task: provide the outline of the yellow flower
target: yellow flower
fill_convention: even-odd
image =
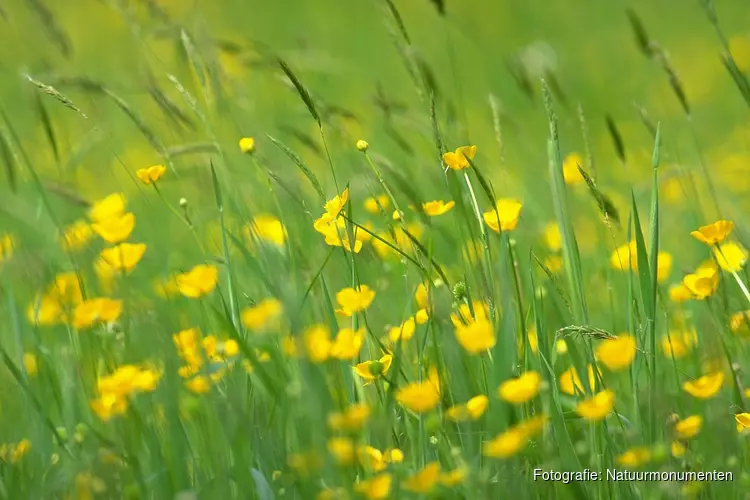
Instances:
[[[194,393],[199,394],[204,394],[209,392],[211,388],[211,383],[209,378],[203,375],[197,375],[185,381],[185,385],[188,390]]]
[[[562,247],[562,236],[559,227],[556,222],[550,222],[545,226],[543,230],[544,240],[547,246],[551,251],[555,252],[559,251]]]
[[[486,319],[482,319],[472,322],[467,325],[461,325],[456,327],[455,332],[456,338],[459,344],[470,354],[479,354],[492,348],[496,343],[496,339],[492,323]]]
[[[515,404],[522,404],[531,400],[538,394],[541,386],[541,377],[538,372],[532,371],[527,371],[518,377],[513,379],[509,379],[501,384],[498,390],[498,396],[508,402]]]
[[[270,243],[279,247],[283,247],[286,241],[287,235],[286,229],[280,219],[272,215],[266,214],[259,214],[246,226],[245,233],[252,242],[253,234],[261,240]]]
[[[340,290],[336,295],[337,302],[341,308],[337,312],[346,316],[352,316],[354,313],[366,310],[370,305],[374,299],[376,292],[366,285],[361,285],[356,289],[350,287]]]
[[[254,331],[258,331],[274,327],[277,321],[283,313],[283,307],[280,301],[274,298],[267,298],[262,300],[253,306],[248,307],[243,310],[241,314],[241,319],[244,326],[249,329]]]
[[[363,152],[367,151],[369,147],[369,145],[367,141],[361,139],[356,142],[356,147],[358,151]]]
[[[693,298],[693,295],[689,288],[688,288],[682,283],[672,285],[669,287],[669,296],[672,301],[676,303],[684,302]]]
[[[473,160],[477,149],[475,145],[470,146],[463,146],[456,149],[455,152],[448,152],[443,154],[443,158],[445,165],[453,170],[461,170],[470,167],[470,163],[469,160]]]
[[[33,324],[39,326],[51,326],[63,322],[66,318],[63,307],[57,298],[45,295],[36,298],[29,306],[27,310],[27,319]]]
[[[483,217],[486,224],[495,232],[506,231],[510,231],[516,228],[520,215],[522,207],[522,203],[514,199],[499,199],[496,203],[496,207],[484,212]]]
[[[244,137],[239,140],[239,145],[240,151],[244,154],[249,154],[255,152],[255,142],[254,138],[250,137]]]
[[[147,248],[145,244],[141,243],[131,243],[123,242],[116,246],[102,250],[100,256],[105,263],[114,268],[126,272],[131,271],[140,261]]]
[[[73,317],[73,326],[79,330],[87,328],[98,322],[109,322],[116,321],[121,314],[123,306],[122,300],[117,300],[106,298],[95,298],[84,301],[76,307]]]
[[[670,450],[673,457],[678,458],[684,455],[686,451],[686,449],[684,445],[678,441],[673,441],[670,446]]]
[[[440,400],[439,386],[432,380],[428,380],[421,382],[413,382],[397,390],[396,395],[396,400],[412,411],[419,414],[428,412],[432,410],[439,404]]]
[[[623,271],[628,270],[637,270],[637,246],[635,241],[632,241],[627,244],[623,245],[616,248],[610,258],[610,264],[612,268]]]
[[[703,300],[712,295],[718,289],[719,277],[718,271],[714,268],[706,267],[700,267],[695,273],[686,275],[683,279],[683,285],[693,294],[693,298],[699,300]]]
[[[9,462],[14,464],[19,462],[31,449],[31,442],[27,439],[22,439],[19,443],[0,446],[0,462]]]
[[[615,396],[612,390],[604,390],[597,393],[592,397],[577,404],[576,411],[580,416],[587,420],[596,421],[606,418],[613,410],[615,403]]]
[[[488,457],[504,459],[513,456],[523,449],[527,444],[529,440],[529,436],[525,429],[516,426],[509,429],[483,444],[483,455]]]
[[[427,309],[421,309],[419,310],[418,310],[414,317],[416,323],[422,325],[426,323],[429,319],[429,314]]]
[[[563,167],[563,175],[565,183],[569,185],[576,185],[582,183],[585,179],[578,169],[579,164],[583,169],[584,162],[582,157],[577,153],[571,153],[564,159],[562,167]]]
[[[635,358],[636,354],[636,341],[634,337],[629,335],[621,335],[615,339],[609,339],[601,341],[595,350],[596,359],[606,366],[610,371],[618,371],[626,369],[631,365]]]
[[[363,327],[355,331],[350,328],[344,328],[339,331],[331,347],[330,356],[342,360],[350,360],[357,357],[364,343],[365,333],[365,328]]]
[[[436,460],[425,465],[423,469],[410,476],[404,481],[403,486],[405,490],[420,494],[425,494],[430,492],[438,482],[440,475],[440,464]]]
[[[661,346],[665,356],[669,358],[679,359],[685,357],[692,349],[697,344],[698,340],[697,332],[693,329],[688,330],[671,330],[668,335],[664,336],[661,341]]]
[[[675,425],[675,432],[678,438],[685,440],[691,439],[697,435],[701,429],[703,421],[702,417],[698,415],[693,415],[691,416],[679,421]]]
[[[342,247],[346,250],[358,253],[362,250],[363,242],[370,237],[366,232],[355,227],[352,230],[354,234],[354,246],[352,247],[347,227],[344,218],[331,215],[327,213],[322,215],[319,219],[315,220],[313,225],[314,229],[325,237],[325,242],[330,246]]]
[[[162,165],[155,165],[145,168],[137,169],[136,176],[140,179],[143,184],[148,185],[152,184],[156,182],[163,176],[166,171],[166,167]]]
[[[709,399],[716,395],[722,387],[724,379],[724,373],[720,371],[714,373],[705,375],[695,380],[687,381],[683,383],[683,389],[692,396],[701,399]]]
[[[369,384],[377,378],[386,374],[390,369],[392,362],[392,357],[390,354],[386,354],[376,361],[370,360],[357,364],[354,368],[354,372],[366,381],[365,385]]]
[[[626,467],[639,467],[649,462],[652,456],[651,451],[648,447],[635,447],[628,450],[616,458],[616,463]]]
[[[212,292],[216,287],[218,280],[218,271],[217,266],[200,264],[195,266],[188,272],[179,274],[175,277],[178,289],[183,296],[190,298],[198,298]]]
[[[371,415],[371,408],[365,403],[355,403],[346,408],[342,413],[333,413],[328,416],[328,426],[334,430],[342,430],[351,432],[361,430]]]
[[[472,398],[464,404],[455,405],[448,409],[446,413],[447,418],[453,421],[458,422],[469,420],[478,420],[485,412],[489,403],[488,397],[484,395],[479,395]]]
[[[724,271],[731,272],[739,272],[743,267],[747,261],[748,257],[748,253],[746,249],[739,244],[734,242],[728,242],[720,245],[713,250],[715,256],[719,264]]]
[[[746,432],[750,427],[750,413],[744,412],[735,415],[735,419],[737,427],[737,432]]]
[[[730,316],[729,323],[729,327],[733,334],[738,335],[738,334],[747,335],[750,331],[748,327],[750,324],[750,310],[746,310],[735,313]]]
[[[722,242],[732,231],[734,227],[734,222],[724,220],[720,220],[711,224],[701,227],[697,230],[690,233],[696,239],[708,245],[714,245]]]
[[[730,38],[729,43],[729,50],[739,70],[747,74],[750,70],[750,38],[746,35],[737,35]]]
[[[556,255],[548,256],[543,261],[544,265],[551,273],[555,274],[559,273],[562,269],[564,262],[562,256]]]
[[[126,201],[125,197],[120,193],[114,193],[94,203],[89,211],[89,216],[92,221],[97,222],[102,222],[114,218],[118,218],[125,214]]]
[[[422,206],[423,210],[427,215],[432,216],[437,216],[442,215],[446,213],[452,209],[455,205],[455,201],[444,202],[441,200],[436,200],[423,203]]]
[[[112,217],[102,221],[93,223],[91,227],[100,237],[109,243],[114,244],[127,240],[131,234],[135,226],[135,216],[130,212],[118,217]]]
[[[312,363],[321,363],[327,361],[331,354],[332,343],[330,337],[330,333],[327,327],[323,325],[314,325],[306,330],[303,335],[305,345],[308,357]]]
[[[14,241],[12,237],[8,234],[0,235],[0,264],[7,261],[12,257],[14,248]]]
[[[671,254],[666,252],[659,252],[657,256],[657,279],[659,283],[666,281],[671,273],[673,262],[673,258]]]
[[[392,476],[388,473],[384,473],[369,479],[357,482],[354,486],[354,490],[358,493],[365,496],[369,500],[382,500],[389,497],[392,483]]]
[[[78,220],[64,229],[60,240],[60,244],[63,250],[72,252],[82,249],[90,240],[93,234],[91,226],[84,220]]]
[[[336,196],[325,203],[324,208],[326,210],[326,214],[334,218],[338,217],[339,214],[343,209],[348,201],[349,197],[349,190],[347,187],[341,194]]]
[[[367,212],[373,215],[381,214],[381,209],[386,210],[389,206],[390,200],[387,195],[380,195],[376,197],[371,197],[367,198],[364,202],[364,207]]]
[[[95,412],[99,419],[105,422],[116,416],[124,414],[127,409],[127,399],[114,393],[106,393],[91,402],[91,409]]]
[[[412,338],[416,330],[416,323],[414,317],[410,317],[401,324],[402,325],[391,327],[389,330],[388,337],[391,342],[397,342],[401,340],[406,341]]]
[[[34,377],[38,372],[38,361],[36,355],[33,353],[27,352],[23,354],[23,360],[24,368],[26,372],[29,377]]]
[[[339,465],[349,465],[354,461],[355,455],[355,450],[353,441],[351,439],[340,437],[334,437],[328,440],[327,446],[328,450],[335,459]]]
[[[466,466],[462,466],[455,469],[441,474],[440,477],[440,483],[444,486],[450,488],[462,483],[468,475],[468,470]]]
[[[575,368],[572,366],[560,376],[560,387],[563,392],[570,395],[575,395],[576,391],[581,393],[585,392],[580,378]],[[588,364],[588,369],[589,387],[593,390],[596,384],[596,378],[593,366]],[[600,377],[602,372],[597,368]]]

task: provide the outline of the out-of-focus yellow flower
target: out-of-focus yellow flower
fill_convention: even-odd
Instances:
[[[356,146],[357,150],[361,152],[365,152],[367,151],[369,147],[369,143],[366,141],[362,139],[361,139],[356,142]]]
[[[623,466],[636,468],[646,464],[650,461],[652,455],[651,451],[648,447],[641,446],[637,447],[634,447],[628,450],[616,458],[616,463]]]
[[[127,240],[130,236],[135,226],[135,217],[133,213],[126,213],[118,217],[112,217],[102,221],[93,223],[91,227],[96,234],[109,243],[114,244]]]
[[[334,437],[329,439],[327,445],[328,450],[339,465],[349,465],[354,461],[355,455],[355,449],[354,442],[350,439],[342,437]]]
[[[686,451],[686,449],[684,445],[678,441],[673,441],[670,446],[670,450],[673,457],[678,458],[684,455]]]
[[[372,478],[354,483],[354,490],[358,493],[364,496],[369,500],[383,500],[389,497],[392,484],[392,476],[388,473],[384,473]]]
[[[683,382],[683,389],[692,396],[699,399],[709,399],[716,395],[722,387],[724,379],[724,373],[720,371],[710,374],[704,375],[694,380]]]
[[[89,211],[89,216],[92,221],[97,222],[102,222],[114,218],[118,218],[124,215],[126,206],[126,199],[122,193],[114,193],[94,203]]]
[[[330,336],[330,332],[326,326],[322,325],[314,325],[306,330],[303,335],[307,353],[309,360],[313,363],[321,363],[329,360],[332,343]]]
[[[719,273],[715,268],[707,267],[699,267],[695,273],[686,275],[683,279],[683,284],[692,294],[694,299],[703,300],[714,294],[718,287],[719,281]]]
[[[14,248],[15,247],[14,240],[10,234],[2,234],[0,237],[0,264],[1,264],[7,261],[12,257]]]
[[[38,362],[37,357],[34,353],[28,352],[23,353],[23,362],[24,368],[28,377],[35,377],[38,372]]]
[[[446,417],[451,420],[457,422],[462,422],[468,420],[478,420],[485,412],[489,403],[489,398],[484,395],[477,395],[463,404],[457,404],[449,408],[446,412]]]
[[[352,316],[354,313],[366,310],[371,304],[374,299],[376,292],[366,285],[361,285],[355,289],[355,288],[348,287],[341,290],[336,294],[336,300],[340,307],[337,313],[347,316]]]
[[[474,145],[470,146],[463,146],[456,149],[455,152],[450,152],[444,153],[443,158],[445,165],[453,170],[461,170],[470,167],[470,164],[469,160],[473,160],[476,153],[477,147]]]
[[[60,244],[63,250],[72,252],[77,251],[85,247],[87,243],[91,240],[93,233],[91,226],[86,220],[78,220],[64,229],[62,235],[60,238]],[[1,256],[0,261],[2,261]]]
[[[326,214],[332,217],[337,217],[344,208],[347,203],[349,199],[349,190],[347,187],[342,193],[329,200],[325,203],[324,208],[326,210]]]
[[[730,316],[729,323],[729,327],[733,334],[743,336],[747,336],[750,332],[750,310],[746,310],[735,313]]]
[[[140,179],[142,183],[146,185],[150,185],[156,182],[163,176],[166,171],[166,167],[162,165],[154,165],[149,167],[138,169],[136,172],[136,176]]]
[[[331,347],[330,356],[342,360],[351,360],[358,355],[364,343],[365,335],[364,327],[355,331],[350,328],[346,328],[340,329]]]
[[[442,215],[448,212],[455,206],[455,202],[451,201],[445,202],[441,200],[436,200],[423,203],[422,208],[425,213],[430,216],[437,216]]]
[[[703,419],[700,415],[693,415],[679,421],[675,425],[675,432],[678,438],[682,440],[686,440],[691,439],[699,433],[702,427]]]
[[[178,289],[182,295],[188,298],[199,298],[212,292],[215,288],[218,282],[218,267],[211,265],[200,264],[195,266],[187,272],[176,275],[176,281]]]
[[[673,264],[673,258],[671,254],[666,252],[659,252],[657,256],[657,280],[661,283],[667,280],[670,276]]]
[[[250,137],[244,137],[239,140],[239,145],[240,151],[244,154],[249,154],[255,152],[255,142],[254,138]]]
[[[739,70],[745,73],[750,72],[750,37],[746,35],[737,35],[730,38],[729,43],[729,50]]]
[[[561,250],[562,246],[562,236],[558,224],[555,222],[551,222],[544,226],[543,235],[545,243],[548,248],[549,249],[554,252]]]
[[[273,215],[267,214],[258,214],[245,228],[245,234],[251,242],[254,235],[261,240],[280,247],[284,247],[287,237],[287,231],[280,219]]]
[[[538,394],[541,386],[541,377],[538,372],[532,371],[528,371],[516,378],[507,380],[501,384],[498,390],[498,396],[508,402],[515,404],[522,404],[531,400]]]
[[[634,337],[630,335],[621,335],[614,339],[607,339],[600,342],[595,349],[595,353],[596,359],[606,366],[610,371],[618,371],[626,369],[631,365],[635,358],[636,354],[636,341]]]
[[[283,307],[280,301],[274,298],[267,298],[260,301],[253,306],[248,307],[243,310],[241,314],[241,319],[244,326],[249,329],[257,332],[275,327],[283,312]]]
[[[496,203],[496,207],[483,213],[483,217],[486,224],[495,232],[506,231],[510,231],[515,229],[519,220],[522,207],[522,203],[514,199],[499,199]]]
[[[322,215],[319,219],[315,220],[313,225],[314,229],[325,237],[325,241],[327,245],[341,247],[350,252],[358,253],[362,250],[363,243],[370,235],[356,227],[352,229],[354,236],[354,244],[352,247],[350,237],[346,222],[343,217],[332,216],[326,213]]]
[[[713,250],[715,256],[720,266],[724,271],[731,272],[739,272],[743,267],[747,261],[748,257],[748,253],[746,249],[739,244],[731,241],[722,244]]]
[[[750,413],[744,412],[735,415],[735,419],[737,427],[737,432],[746,432],[750,427]]]
[[[708,245],[714,245],[722,242],[732,231],[734,227],[734,222],[724,220],[720,220],[708,225],[702,226],[697,230],[690,233],[696,239]]]
[[[376,197],[371,197],[367,198],[364,202],[364,207],[367,212],[373,215],[381,214],[381,206],[384,211],[388,209],[390,203],[390,199],[387,195],[383,194]]]
[[[664,336],[661,341],[661,346],[665,356],[669,358],[680,359],[686,356],[698,342],[697,332],[693,329],[686,329],[684,330],[670,330],[669,334]]]
[[[596,421],[604,419],[613,411],[615,403],[615,396],[613,391],[607,389],[597,393],[592,397],[583,401],[579,402],[576,408],[576,412],[585,419],[591,421]]]
[[[464,482],[470,472],[466,466],[462,466],[450,471],[445,472],[440,475],[440,484],[445,487],[450,488],[455,486]]]
[[[669,291],[669,296],[672,301],[676,303],[684,302],[693,298],[693,295],[689,288],[688,288],[682,283],[678,283],[670,286]]]
[[[627,244],[622,245],[616,248],[610,258],[610,264],[612,268],[623,271],[628,270],[637,270],[637,247],[635,241],[632,241]]]
[[[406,341],[410,340],[413,336],[416,330],[416,323],[414,317],[410,317],[401,324],[390,328],[388,332],[388,337],[391,342],[395,343],[401,340]]]
[[[428,494],[437,484],[440,477],[440,465],[436,460],[427,464],[419,471],[407,477],[403,484],[405,490],[420,494]]]
[[[103,249],[100,255],[104,262],[115,269],[125,272],[131,272],[140,261],[147,248],[146,244],[140,243],[132,243],[124,242],[112,247]]]
[[[331,413],[328,417],[328,425],[331,429],[352,432],[361,430],[371,415],[371,408],[365,403],[356,403],[349,406],[342,412]]]
[[[211,383],[209,378],[203,375],[196,375],[184,382],[186,388],[190,391],[196,394],[204,394],[209,392],[211,388]]]
[[[397,401],[410,410],[418,414],[426,413],[434,409],[438,405],[440,398],[439,385],[433,380],[428,380],[420,382],[413,382],[399,389],[396,393],[396,397]]]
[[[564,180],[567,185],[576,185],[581,183],[585,180],[578,168],[579,164],[583,169],[584,161],[580,154],[576,153],[570,153],[563,161],[563,176]]]
[[[115,370],[112,374],[100,377],[97,382],[97,390],[99,397],[90,402],[92,409],[103,422],[107,422],[113,417],[124,414],[128,406],[128,398],[140,392],[154,392],[160,378],[160,373],[152,368],[140,368],[134,365],[123,365]]]
[[[123,305],[122,300],[117,300],[104,297],[100,298],[88,299],[77,306],[74,312],[73,319],[73,326],[79,330],[87,328],[99,322],[107,323],[108,322],[116,321],[122,313]]]
[[[427,309],[419,309],[414,316],[414,318],[417,324],[422,325],[426,323],[429,319],[429,314]]]
[[[467,325],[461,325],[456,327],[455,332],[456,338],[459,344],[470,354],[479,354],[485,352],[493,347],[496,343],[496,338],[493,325],[488,319],[480,319],[471,322]]]
[[[377,360],[370,360],[358,364],[354,367],[354,372],[365,380],[365,385],[369,384],[379,377],[387,374],[390,369],[392,362],[392,355],[386,354]]]
[[[585,393],[582,382],[575,368],[572,366],[562,374],[559,380],[561,390],[565,393],[571,395],[575,395],[576,392]],[[589,364],[587,369],[588,373],[589,385],[593,391],[596,384],[596,376],[594,372],[594,367]],[[598,373],[601,378],[601,371],[597,368]]]
[[[525,447],[529,440],[526,432],[517,428],[510,428],[489,441],[484,443],[483,448],[483,454],[488,457],[505,459],[515,455]]]
[[[453,324],[456,328],[470,324],[470,323],[489,319],[489,305],[485,302],[478,300],[473,300],[470,309],[469,305],[464,303],[460,304],[455,313],[451,313],[450,317]]]
[[[0,462],[8,462],[15,464],[19,462],[30,451],[32,446],[30,441],[27,439],[22,439],[20,442],[12,444],[0,446]]]

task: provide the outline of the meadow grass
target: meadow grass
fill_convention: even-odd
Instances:
[[[750,336],[750,274],[748,270],[750,35],[741,28],[750,19],[744,2],[700,0],[676,10],[669,0],[616,5],[603,2],[442,2],[236,2],[79,1],[62,5],[35,0],[0,5],[0,164],[0,499],[391,498],[745,498],[750,420],[747,340]],[[607,471],[650,473],[612,481]],[[558,480],[545,480],[536,471],[559,473]]]

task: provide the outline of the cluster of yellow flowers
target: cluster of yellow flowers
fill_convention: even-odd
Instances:
[[[118,368],[110,375],[100,377],[97,382],[98,397],[91,402],[91,407],[100,419],[105,422],[116,416],[124,414],[127,410],[129,398],[141,392],[151,392],[155,390],[162,374],[153,367],[142,368],[135,365],[125,365]]]
[[[0,461],[4,462],[8,462],[12,464],[18,463],[31,449],[31,442],[27,439],[23,439],[17,443],[5,444],[0,445]]]
[[[194,393],[204,393],[209,391],[212,383],[220,381],[224,376],[227,370],[231,369],[239,352],[239,345],[235,340],[231,339],[222,342],[212,335],[201,338],[200,332],[196,327],[178,332],[173,336],[173,340],[180,356],[186,364],[179,369],[179,375],[186,379],[185,386]]]

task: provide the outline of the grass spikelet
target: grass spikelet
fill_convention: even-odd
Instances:
[[[582,167],[581,165],[577,165],[578,170],[584,179],[589,191],[596,203],[598,208],[606,220],[610,220],[614,222],[618,225],[621,223],[620,215],[615,205],[607,195],[598,189],[594,180]]]
[[[51,10],[44,4],[42,0],[26,0],[28,5],[44,26],[46,35],[55,43],[64,57],[69,58],[72,53],[72,47],[69,36],[65,32],[60,26]]]
[[[85,118],[87,117],[69,98],[53,87],[37,80],[28,75],[24,75],[24,78],[36,87],[40,91],[54,98],[70,109],[75,111]]]
[[[319,181],[313,172],[299,156],[285,145],[277,139],[269,135],[266,136],[286,155],[295,163],[302,173],[306,176],[321,199],[325,200],[325,194]]]
[[[626,155],[625,148],[622,137],[613,118],[608,113],[605,117],[606,122],[608,131],[613,143],[616,153],[618,157],[622,163],[626,163]]]
[[[284,74],[287,76],[293,85],[297,93],[302,100],[310,114],[317,123],[319,127],[322,127],[321,119],[314,102],[306,87],[304,86],[284,60],[278,57],[277,61]]]

